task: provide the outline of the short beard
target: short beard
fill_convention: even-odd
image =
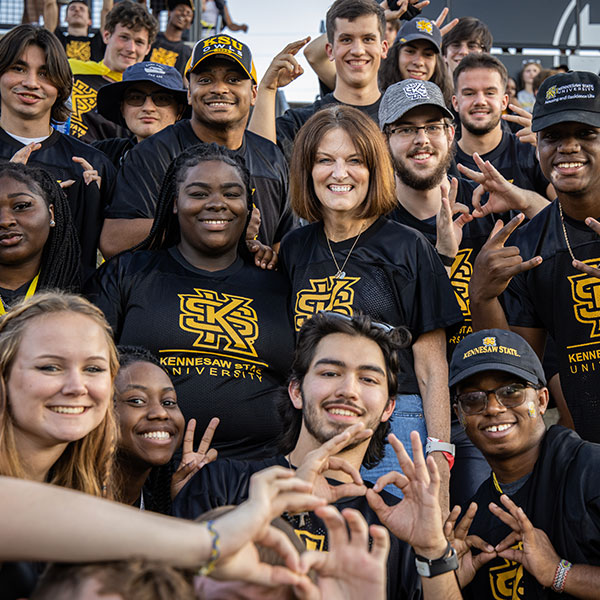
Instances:
[[[453,159],[454,152],[449,149],[446,155],[436,168],[434,172],[427,176],[421,176],[404,166],[399,160],[392,156],[394,170],[400,181],[410,188],[421,191],[426,191],[434,188],[440,185],[442,181],[449,169]]]
[[[491,122],[486,125],[478,127],[471,124],[466,121],[461,121],[461,126],[465,128],[470,134],[477,136],[481,136],[485,135],[494,129],[500,122],[500,114],[497,119],[493,122]]]

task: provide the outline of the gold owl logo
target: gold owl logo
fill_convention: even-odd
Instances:
[[[181,329],[198,335],[192,346],[214,351],[227,352],[240,355],[257,357],[257,353],[254,346],[259,334],[258,321],[256,312],[251,305],[253,301],[247,298],[226,294],[220,294],[214,290],[194,289],[195,294],[179,294],[181,313],[179,319]]]
[[[546,92],[545,99],[547,100],[555,98],[556,96],[557,87],[554,85],[555,86],[551,86]]]
[[[416,22],[416,28],[420,31],[428,34],[431,35],[433,34],[433,29],[431,21],[423,19]]]

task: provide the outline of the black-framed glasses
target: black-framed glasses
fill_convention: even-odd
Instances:
[[[129,90],[124,93],[123,100],[126,104],[137,107],[141,107],[145,102],[147,97],[150,97],[153,103],[158,107],[165,107],[175,103],[175,99],[173,95],[168,93],[169,92],[155,91],[150,93],[134,90]]]
[[[351,316],[333,311],[321,310],[317,313],[330,317],[338,318],[345,321],[349,323],[353,323],[353,318]],[[371,319],[371,325],[376,328],[380,329],[386,333],[390,333],[396,329],[393,326],[383,322],[378,322]]]
[[[458,42],[450,42],[447,47],[450,52],[457,52],[464,47],[471,53],[480,52],[484,52],[485,48],[480,42],[474,41],[466,41]]]
[[[525,400],[527,388],[535,388],[531,383],[513,383],[506,384],[495,389],[471,391],[455,395],[455,400],[465,415],[474,415],[483,413],[487,408],[489,395],[494,394],[498,403],[505,408],[515,408],[521,405]]]
[[[436,138],[441,136],[448,125],[444,123],[438,124],[430,124],[422,126],[404,125],[400,125],[390,128],[390,135],[397,135],[401,138],[408,139],[413,139],[418,135],[419,130],[423,130],[425,134],[428,138]]]

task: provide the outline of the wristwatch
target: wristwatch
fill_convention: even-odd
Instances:
[[[454,463],[455,451],[455,445],[448,442],[444,442],[437,438],[427,437],[426,448],[426,455],[428,456],[433,452],[439,451],[445,456],[449,464],[450,469],[452,469]]]
[[[455,570],[458,568],[458,560],[456,552],[449,541],[447,547],[442,557],[437,559],[429,559],[419,555],[415,555],[415,561],[417,572],[422,576],[428,578],[434,577],[441,574]]]

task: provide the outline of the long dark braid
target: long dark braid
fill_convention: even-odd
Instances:
[[[173,213],[173,207],[181,184],[185,179],[188,169],[206,161],[220,161],[232,166],[238,171],[246,189],[248,212],[247,222],[240,240],[239,249],[240,255],[247,259],[252,260],[245,244],[246,230],[250,220],[252,211],[252,190],[250,182],[250,174],[245,165],[244,159],[233,151],[213,143],[209,144],[201,143],[185,150],[174,159],[169,166],[164,176],[156,207],[154,220],[149,235],[141,242],[129,250],[153,250],[171,247],[180,241],[180,230],[177,215]]]
[[[48,206],[53,205],[55,226],[50,228],[49,234],[41,257],[40,274],[37,287],[38,292],[45,289],[59,289],[65,291],[76,292],[80,290],[81,253],[77,234],[73,225],[70,208],[63,190],[52,176],[46,171],[40,168],[16,163],[5,163],[0,165],[0,177],[8,177],[26,185],[33,191],[43,197]]]

